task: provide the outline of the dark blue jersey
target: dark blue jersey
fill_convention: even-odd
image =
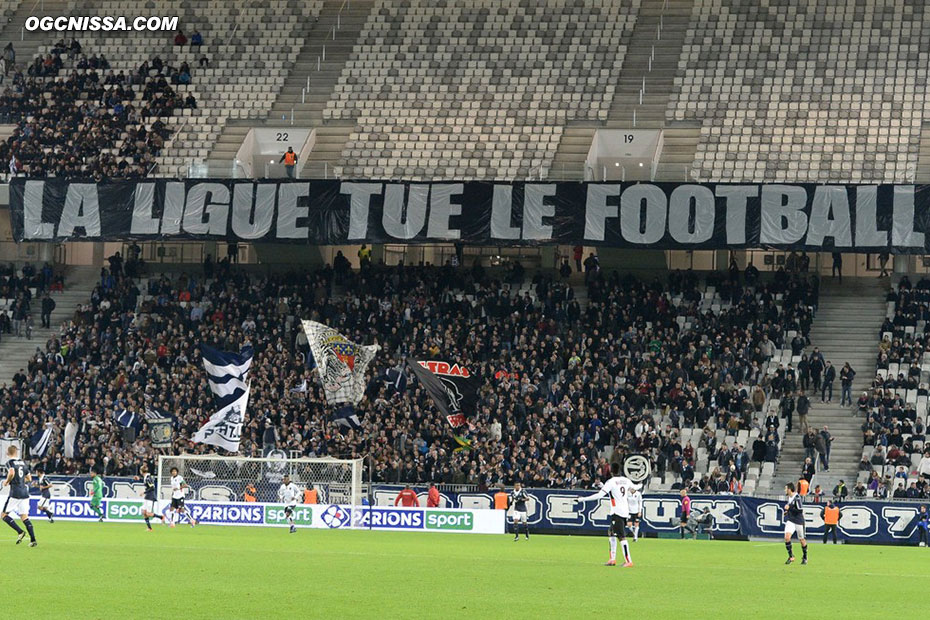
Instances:
[[[526,512],[526,502],[528,501],[529,497],[524,488],[519,491],[513,491],[510,496],[510,502],[516,512]]]
[[[38,483],[42,498],[51,498],[50,489],[51,482],[47,478],[46,474],[42,474],[39,479]],[[42,488],[47,486],[49,488]]]
[[[144,481],[145,491],[144,499],[150,501],[157,501],[156,490],[156,486],[154,477],[150,474],[146,474],[144,477]]]
[[[10,482],[10,497],[16,499],[26,499],[30,496],[26,481],[26,477],[29,473],[28,465],[24,461],[16,459],[11,459],[7,465],[13,472],[13,476]]]
[[[803,525],[805,524],[802,505],[802,499],[800,494],[795,494],[788,502],[787,508],[785,512],[785,521],[793,523],[797,525]]]

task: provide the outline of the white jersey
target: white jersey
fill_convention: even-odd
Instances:
[[[278,494],[279,500],[286,505],[293,506],[297,504],[301,495],[301,491],[293,481],[288,484],[282,484],[279,489]]]
[[[579,499],[579,501],[584,502],[609,496],[611,504],[609,514],[618,516],[628,518],[630,513],[628,498],[631,493],[642,488],[642,485],[634,484],[630,479],[620,476],[616,476],[609,479],[601,488],[597,493]]]
[[[630,514],[640,514],[642,509],[642,495],[637,489],[627,495],[628,509]]]
[[[186,494],[186,489],[181,486],[185,484],[183,478],[179,475],[177,476],[172,476],[170,480],[172,492],[171,499],[183,499]]]

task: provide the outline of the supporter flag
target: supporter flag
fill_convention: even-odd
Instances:
[[[346,405],[335,410],[333,416],[334,421],[338,424],[356,431],[362,428],[360,420],[353,405]]]
[[[436,361],[414,361],[408,359],[408,365],[414,374],[430,395],[435,405],[446,418],[450,425],[455,428],[465,425],[468,416],[474,412],[477,405],[478,378],[464,366],[454,362]]]
[[[328,326],[313,321],[303,320],[302,324],[311,348],[311,353],[319,371],[326,399],[329,404],[348,404],[357,405],[365,393],[365,371],[380,347],[376,345],[358,345]]]
[[[30,456],[39,458],[44,457],[50,445],[52,436],[53,428],[50,426],[43,430],[39,431],[32,435],[30,442]]]
[[[142,426],[142,419],[124,407],[115,413],[115,420],[118,425],[124,428],[133,428],[138,432]]]
[[[158,448],[166,448],[171,447],[173,436],[173,426],[175,422],[175,417],[164,409],[147,403],[144,413],[153,447]]]
[[[385,386],[389,388],[389,391],[396,392],[404,392],[406,388],[408,380],[406,374],[401,371],[403,370],[396,368],[389,368],[384,374],[381,379]]]
[[[238,452],[242,427],[247,408],[250,388],[246,381],[253,356],[252,346],[243,347],[239,354],[220,351],[202,344],[201,349],[204,366],[210,387],[216,398],[217,410],[206,424],[191,437],[194,442],[217,446],[231,452]]]
[[[472,450],[473,448],[472,440],[460,435],[453,435],[453,436],[450,442],[450,448],[453,453],[467,452]]]
[[[78,445],[79,425],[73,421],[69,421],[65,427],[63,443],[64,455],[68,459],[78,458],[80,451]]]
[[[305,378],[302,383],[298,386],[290,389],[289,391],[292,393],[307,393],[307,381]]]

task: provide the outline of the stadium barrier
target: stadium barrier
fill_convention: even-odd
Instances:
[[[916,543],[919,503],[912,502],[850,501],[842,503],[838,531],[843,539],[853,542],[889,544]],[[773,498],[727,495],[691,495],[692,510],[709,510],[713,517],[713,534],[731,537],[782,537],[784,532],[783,511],[785,501]],[[605,498],[598,503],[592,502],[576,507],[573,500],[592,492],[561,489],[527,489],[531,498],[527,504],[528,520],[531,530],[538,533],[604,534],[608,524],[609,500]],[[663,494],[647,494],[644,498],[640,532],[658,534],[679,531],[681,500],[679,495]],[[486,492],[440,492],[442,507],[481,509],[493,507],[493,489]],[[804,509],[807,533],[810,538],[822,537],[824,524],[820,514],[823,504],[805,504]],[[372,491],[375,506],[391,504],[403,485],[376,485]],[[424,504],[426,499],[427,487],[413,487]]]
[[[838,531],[845,540],[865,543],[904,544],[916,542],[919,503],[895,501],[850,501],[843,503]],[[782,513],[784,502],[776,498],[724,495],[692,495],[692,508],[712,511],[715,534],[738,537],[781,537],[783,533]],[[609,503],[605,498],[598,504],[591,502],[576,510],[573,500],[591,492],[565,489],[527,489],[529,493],[528,518],[532,531],[540,533],[603,534],[606,528]],[[674,532],[679,528],[681,500],[677,494],[647,494],[644,499],[641,531],[647,533]],[[82,498],[87,495],[90,482],[89,477],[49,476],[55,501],[67,498],[83,506],[62,506],[74,514],[67,518],[92,519],[88,501]],[[498,514],[501,533],[505,527],[503,511],[492,511],[494,489],[483,492],[440,491],[440,510],[457,509]],[[110,477],[104,480],[105,501],[140,499],[143,488],[142,483],[131,478]],[[372,488],[372,502],[376,508],[391,507],[402,485],[376,485]],[[823,535],[823,525],[818,504],[807,504],[804,508],[808,534],[813,538]],[[277,506],[272,504],[201,502],[191,499],[188,506]],[[267,525],[256,513],[246,519],[241,515],[235,525]],[[414,486],[423,507],[426,503],[427,486]],[[321,520],[326,504],[311,507]],[[425,525],[406,528],[395,526],[384,529],[429,529]],[[197,498],[197,483],[190,483]]]
[[[296,526],[320,529],[365,529],[440,532],[500,534],[505,532],[505,516],[502,512],[488,509],[437,509],[328,505],[311,505],[299,504],[293,513]],[[289,526],[283,504],[248,502],[210,502],[190,501],[185,504],[189,515],[201,524],[232,526]],[[49,506],[57,519],[84,521],[96,521],[99,517],[91,510],[89,498],[56,497],[52,499]],[[142,522],[142,500],[109,498],[104,500],[102,508],[108,522]],[[44,515],[37,508],[39,498],[33,496],[30,503],[30,517],[41,519]],[[159,500],[159,511],[164,512],[171,502]]]

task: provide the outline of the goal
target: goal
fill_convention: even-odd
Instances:
[[[170,497],[170,485],[171,469],[176,467],[190,489],[188,499],[215,502],[245,502],[247,494],[255,498],[250,501],[278,503],[277,493],[285,474],[300,488],[317,490],[317,503],[353,505],[362,505],[362,459],[348,460],[321,458],[264,458],[230,457],[214,455],[189,455],[163,456],[158,458],[158,472],[159,498],[166,499]]]

